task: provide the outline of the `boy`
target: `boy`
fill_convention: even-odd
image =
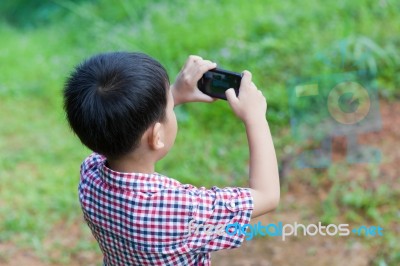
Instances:
[[[222,228],[231,223],[247,224],[251,218],[264,214],[276,208],[280,198],[278,170],[272,139],[266,119],[266,99],[251,80],[250,72],[244,71],[239,96],[231,88],[225,92],[232,110],[245,124],[250,150],[250,188],[231,187],[206,189],[184,184],[155,172],[155,163],[164,157],[173,145],[177,131],[177,122],[173,109],[175,105],[191,102],[211,102],[215,100],[200,92],[196,86],[197,82],[205,72],[216,67],[216,63],[191,55],[177,77],[175,84],[170,87],[167,73],[160,63],[145,54],[118,52],[97,55],[79,65],[67,80],[64,91],[64,105],[70,125],[83,144],[95,152],[82,163],[79,195],[84,217],[103,253],[105,265],[210,265],[210,252],[240,246],[244,238],[244,234],[234,234],[196,230],[192,227]]]

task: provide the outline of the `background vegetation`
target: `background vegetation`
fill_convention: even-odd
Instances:
[[[33,248],[46,260],[46,254],[42,246],[43,238],[61,221],[74,222],[81,214],[77,198],[78,171],[80,163],[89,152],[69,130],[64,117],[61,94],[64,80],[75,65],[92,54],[105,51],[124,50],[145,52],[158,59],[168,70],[172,82],[189,54],[196,54],[215,61],[222,67],[236,71],[251,70],[257,85],[264,91],[268,101],[268,115],[279,157],[284,158],[304,144],[293,142],[288,130],[290,123],[287,89],[288,82],[294,78],[365,69],[376,75],[381,99],[396,101],[400,98],[400,51],[400,2],[396,0],[355,0],[319,1],[315,0],[259,1],[236,0],[232,1],[185,1],[181,0],[159,1],[120,0],[116,1],[98,0],[45,0],[41,1],[15,0],[2,2],[0,10],[0,241],[10,241],[18,246]],[[180,130],[175,146],[169,156],[158,165],[158,170],[182,181],[206,186],[217,185],[246,185],[248,154],[243,126],[233,115],[225,101],[218,101],[212,105],[192,104],[177,108]],[[354,195],[346,195],[337,207],[337,197],[342,198],[339,190],[334,190],[321,211],[328,221],[334,221],[338,208],[361,211],[358,222],[373,221],[388,224],[396,217],[390,216],[378,221],[379,213],[362,218],[368,212],[375,213],[380,205],[386,204],[393,210],[398,210],[398,195],[385,188],[377,195],[371,196],[355,183]],[[383,251],[376,261],[380,265],[395,265],[400,259],[394,235],[390,235],[379,244]],[[98,250],[94,244],[83,239],[78,244],[81,249]],[[340,174],[343,169],[330,168],[330,175]],[[317,171],[309,179],[319,184]]]

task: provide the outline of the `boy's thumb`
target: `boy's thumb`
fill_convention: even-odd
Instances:
[[[226,96],[228,101],[231,106],[236,104],[238,100],[237,96],[236,95],[235,90],[232,88],[231,88],[227,90],[226,89],[225,94]]]

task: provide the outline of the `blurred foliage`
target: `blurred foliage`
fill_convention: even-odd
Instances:
[[[59,19],[61,16],[66,14],[65,9],[63,8],[54,1],[50,0],[43,0],[39,1],[31,0],[6,0],[1,2],[0,9],[0,16],[7,22],[18,27],[27,28],[32,28],[44,25],[50,23],[51,21]],[[79,0],[74,2],[80,2]]]

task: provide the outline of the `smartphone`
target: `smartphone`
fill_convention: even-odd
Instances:
[[[206,72],[198,82],[198,86],[199,90],[208,95],[212,97],[227,100],[225,95],[225,91],[232,87],[235,91],[238,97],[240,84],[241,84],[242,74],[238,73],[217,68],[215,68]]]

